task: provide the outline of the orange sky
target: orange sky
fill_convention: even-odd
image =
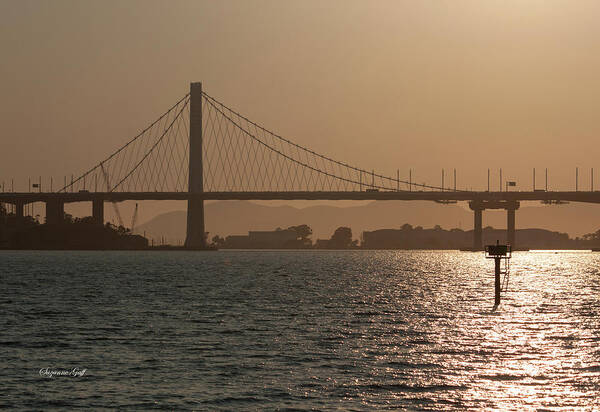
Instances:
[[[301,144],[352,164],[393,176],[399,167],[404,178],[412,167],[416,181],[439,184],[441,168],[458,168],[459,188],[486,189],[487,168],[504,168],[504,177],[517,181],[521,189],[531,189],[531,167],[538,168],[538,185],[543,186],[543,168],[550,167],[550,189],[574,188],[574,166],[580,166],[580,188],[589,188],[589,168],[596,167],[598,173],[600,118],[596,112],[600,106],[600,3],[596,1],[220,1],[0,1],[0,120],[1,128],[0,177],[7,184],[14,177],[17,189],[25,190],[28,176],[61,177],[87,169],[144,127],[188,91],[190,81],[202,81],[205,90],[260,123]]]

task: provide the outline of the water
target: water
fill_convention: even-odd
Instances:
[[[208,252],[1,252],[0,334],[0,405],[12,409],[39,409],[102,408],[188,410],[317,409],[321,410],[424,409],[600,409],[600,304],[600,253],[514,253],[509,289],[499,309],[493,313],[493,264],[477,252],[331,251],[270,251],[252,252],[222,251]],[[47,371],[78,369],[80,376],[40,376],[40,369]]]

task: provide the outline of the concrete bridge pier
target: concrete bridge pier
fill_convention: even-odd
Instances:
[[[515,212],[520,206],[519,201],[509,200],[474,200],[468,203],[470,208],[474,213],[473,250],[483,250],[482,229],[482,212],[486,209],[503,209],[507,211],[507,242],[511,245],[514,251],[516,241],[515,238]]]
[[[99,225],[103,225],[104,223],[104,201],[101,199],[94,199],[92,202],[92,217],[95,224]]]
[[[46,224],[58,224],[64,221],[64,202],[57,200],[49,200],[45,202],[46,212]]]
[[[482,235],[482,217],[483,209],[474,209],[474,241],[473,246],[475,250],[481,250],[483,246]]]
[[[483,250],[482,231],[482,215],[484,208],[482,202],[473,201],[468,203],[470,207],[474,212],[474,220],[473,243],[473,250]]]
[[[15,214],[17,218],[22,219],[24,216],[24,202],[20,202],[18,201],[14,203],[15,207]]]
[[[519,202],[507,202],[506,208],[507,212],[507,243],[510,244],[514,251],[516,243],[515,236],[515,212],[520,206]]]

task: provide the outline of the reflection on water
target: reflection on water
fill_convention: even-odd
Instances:
[[[498,310],[493,312],[493,264],[480,253],[458,252],[351,251],[335,252],[224,252],[213,253],[41,252],[1,252],[2,266],[0,298],[2,336],[0,342],[5,372],[0,377],[8,408],[122,407],[127,408],[205,409],[300,408],[335,409],[411,408],[444,409],[473,407],[507,409],[600,407],[597,395],[600,388],[599,253],[513,253],[509,287]],[[86,376],[43,378],[37,371],[46,368],[86,368]]]

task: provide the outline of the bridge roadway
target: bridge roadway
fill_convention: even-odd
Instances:
[[[207,200],[393,200],[416,201],[436,201],[440,202],[451,201],[514,202],[523,201],[561,201],[595,203],[600,203],[600,191],[510,191],[506,192],[468,191],[322,191],[283,191],[279,192],[269,191],[243,192],[226,191],[228,192],[205,192],[201,193],[179,192],[68,192],[64,193],[50,192],[8,192],[0,193],[0,203],[19,204],[25,204],[35,202],[57,201],[63,203],[102,201],[119,202],[130,200],[187,200],[193,198]]]
[[[563,201],[574,202],[600,203],[600,191],[534,191],[492,192],[460,191],[370,191],[287,191],[275,192],[271,191],[241,192],[204,192],[200,193],[186,192],[89,192],[85,191],[60,193],[35,192],[21,193],[0,193],[0,203],[14,204],[17,217],[23,217],[24,205],[33,202],[44,202],[46,207],[46,222],[52,224],[60,223],[64,217],[64,204],[76,202],[92,202],[92,218],[98,224],[104,224],[104,202],[120,202],[130,200],[203,200],[198,204],[202,205],[204,200],[389,200],[449,202],[468,201],[471,209],[474,213],[473,250],[481,250],[483,246],[482,215],[485,209],[503,209],[507,211],[507,242],[515,247],[515,212],[520,206],[520,201],[545,201],[550,203]],[[204,227],[203,205],[196,213],[201,226]]]

